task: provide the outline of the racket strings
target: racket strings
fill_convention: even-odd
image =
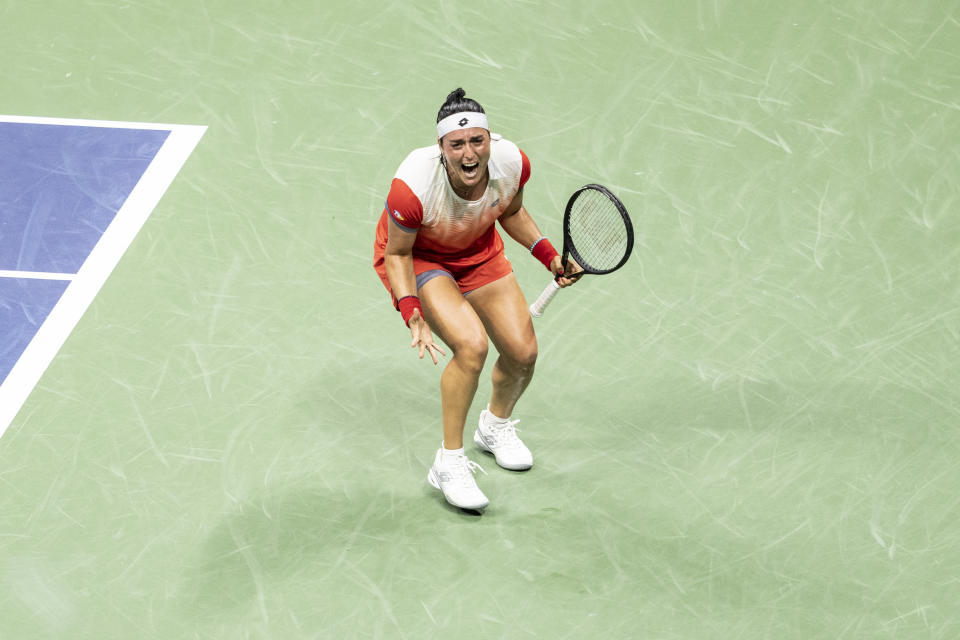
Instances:
[[[578,196],[570,213],[569,224],[569,237],[576,251],[587,264],[582,266],[601,271],[615,268],[623,257],[628,247],[628,232],[624,219],[616,205],[602,193],[594,190],[585,190]]]

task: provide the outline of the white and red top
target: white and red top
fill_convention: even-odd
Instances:
[[[418,233],[413,249],[414,255],[423,259],[454,263],[481,262],[502,249],[503,245],[494,225],[529,178],[531,170],[528,158],[516,145],[496,134],[491,134],[490,155],[488,165],[489,181],[483,196],[477,201],[464,200],[453,191],[441,160],[441,151],[437,144],[415,150],[408,155],[396,172],[377,231],[377,253],[381,253],[386,243],[388,218],[405,231]]]

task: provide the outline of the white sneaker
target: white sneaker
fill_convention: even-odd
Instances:
[[[519,421],[503,420],[496,418],[488,409],[481,412],[477,430],[474,435],[474,442],[483,450],[493,454],[498,465],[504,468],[512,470],[526,470],[531,468],[533,464],[532,454],[516,434],[515,426]]]
[[[469,460],[464,454],[452,455],[443,455],[442,450],[438,450],[433,464],[428,473],[427,479],[430,485],[442,492],[446,500],[451,504],[462,509],[481,510],[488,506],[489,501],[476,484],[474,477],[475,469],[486,473],[479,465]]]

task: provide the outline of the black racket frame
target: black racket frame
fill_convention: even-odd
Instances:
[[[608,189],[602,185],[592,183],[583,186],[573,193],[568,200],[564,213],[563,224],[564,239],[562,257],[562,264],[566,266],[569,257],[573,257],[574,261],[581,267],[581,271],[566,275],[564,277],[577,279],[586,274],[601,275],[610,273],[617,270],[625,264],[632,253],[634,242],[634,228],[628,212],[622,202]],[[607,269],[596,269],[590,266],[588,261],[581,256],[572,240],[570,232],[570,219],[573,206],[582,193],[588,190],[594,190],[599,192],[610,200],[615,206],[624,221],[627,233],[627,247],[621,259],[614,267]]]

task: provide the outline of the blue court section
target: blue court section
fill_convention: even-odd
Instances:
[[[169,131],[102,127],[2,122],[0,126],[0,271],[76,274],[132,191],[169,135]],[[67,288],[69,279],[50,279],[0,278],[0,384],[4,380],[34,335]]]
[[[0,278],[0,335],[4,336],[0,344],[0,384],[4,380],[23,351],[68,286],[69,281],[8,278]]]
[[[0,123],[0,270],[76,273],[149,165],[170,131],[96,127],[14,123]]]

